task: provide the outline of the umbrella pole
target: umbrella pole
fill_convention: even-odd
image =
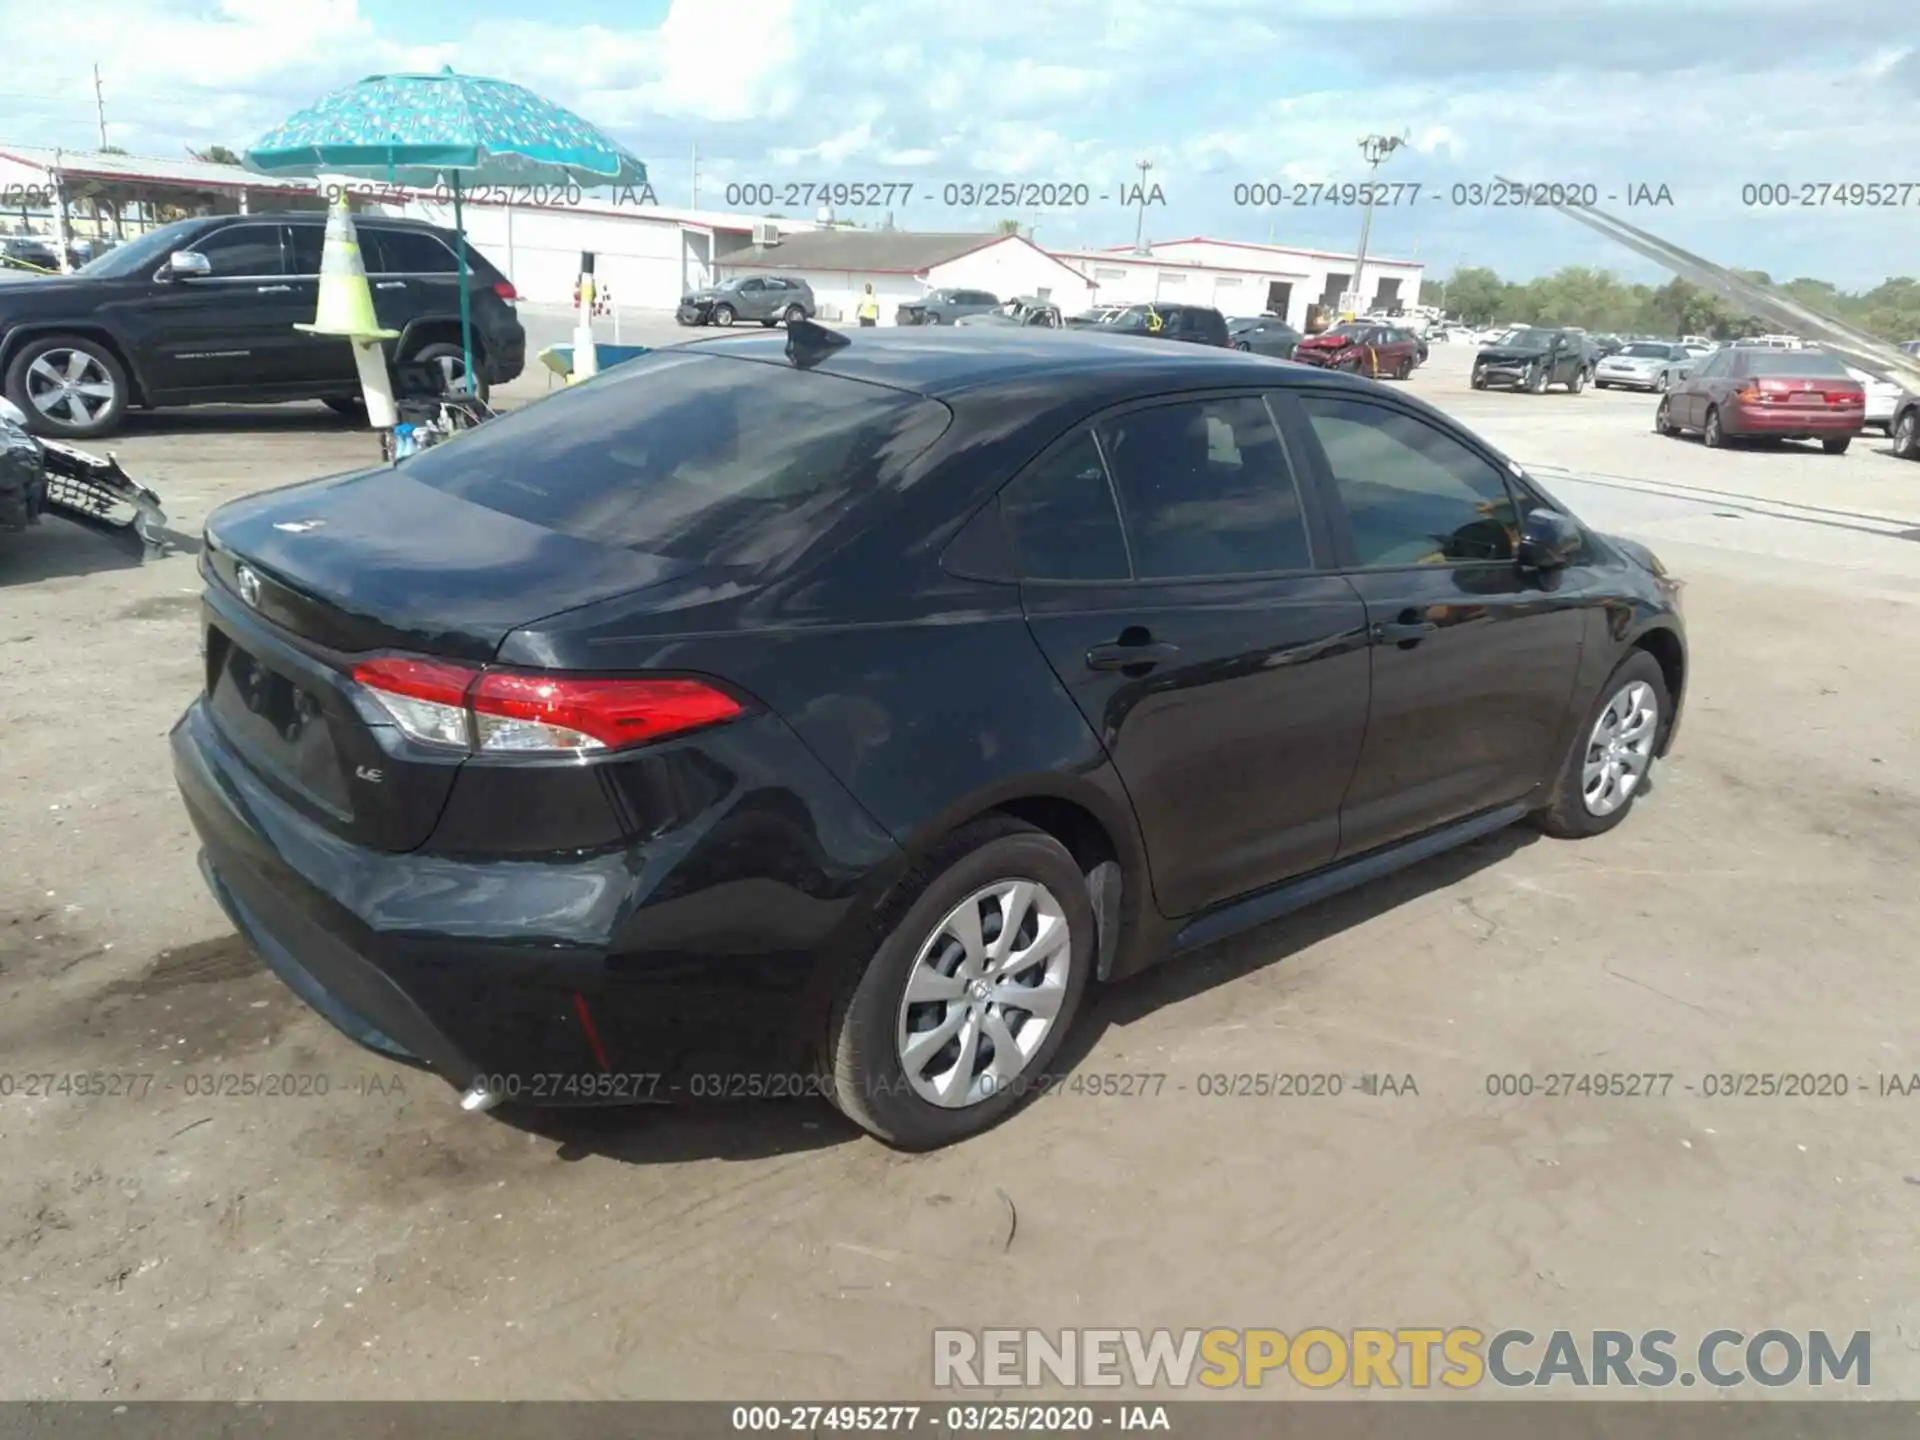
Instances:
[[[478,379],[474,366],[471,326],[470,272],[466,250],[467,242],[464,232],[460,178],[458,170],[450,170],[454,215],[454,226],[458,240],[459,299],[463,364],[467,387],[470,393],[477,395],[479,391]]]

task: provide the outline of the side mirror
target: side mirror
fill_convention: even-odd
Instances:
[[[1583,538],[1580,528],[1570,517],[1552,510],[1534,509],[1525,517],[1518,548],[1518,562],[1525,569],[1552,570],[1566,567],[1582,547]]]
[[[169,279],[202,278],[212,275],[211,263],[203,254],[189,250],[170,253],[164,273]]]

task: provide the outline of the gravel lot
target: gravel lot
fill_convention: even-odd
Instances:
[[[927,1157],[892,1154],[817,1104],[797,1102],[508,1120],[461,1116],[444,1085],[361,1053],[293,999],[239,944],[200,880],[163,737],[200,685],[192,547],[142,566],[59,522],[0,544],[0,1070],[150,1074],[145,1096],[0,1098],[0,1398],[907,1397],[929,1387],[933,1325],[1602,1327],[1873,1330],[1875,1395],[1920,1399],[1920,1098],[1880,1097],[1878,1076],[1920,1072],[1920,864],[1919,467],[1894,460],[1877,436],[1838,458],[1810,449],[1717,452],[1652,434],[1650,396],[1474,394],[1462,354],[1439,347],[1409,385],[1503,444],[1590,521],[1649,542],[1686,578],[1694,670],[1679,748],[1629,825],[1582,845],[1512,831],[1110,991],[1077,1031],[1077,1071],[1164,1074],[1159,1092],[1114,1099],[1055,1093],[985,1138]],[[140,416],[114,447],[189,538],[224,499],[367,462],[375,444],[316,405]],[[1203,1099],[1198,1076],[1249,1070],[1413,1076],[1417,1095]],[[1490,1098],[1487,1075],[1523,1071],[1670,1072],[1664,1099]],[[1700,1077],[1725,1071],[1844,1073],[1848,1097],[1704,1099]],[[324,1098],[190,1095],[188,1077],[220,1072],[326,1076]],[[635,316],[622,339],[677,338],[670,325]],[[563,337],[564,319],[532,317],[536,344]]]

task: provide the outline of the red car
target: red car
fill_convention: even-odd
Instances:
[[[1864,425],[1866,392],[1838,358],[1820,349],[1788,350],[1725,347],[1698,361],[1688,376],[1659,401],[1654,427],[1663,436],[1700,431],[1707,445],[1716,448],[1738,439],[1819,439],[1828,454],[1843,454]]]
[[[1419,339],[1409,330],[1361,322],[1346,322],[1300,341],[1294,352],[1295,361],[1344,370],[1376,378],[1407,379],[1421,359]]]

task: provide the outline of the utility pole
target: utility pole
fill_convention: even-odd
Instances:
[[[1407,136],[1368,135],[1359,141],[1363,156],[1370,168],[1366,202],[1363,211],[1363,220],[1352,283],[1353,304],[1351,308],[1356,316],[1361,312],[1364,298],[1363,277],[1369,239],[1373,201],[1372,177],[1388,157],[1407,143]]]
[[[1146,178],[1153,165],[1149,160],[1142,158],[1135,163],[1140,172],[1139,201],[1136,234],[1135,251],[1138,255],[1148,253],[1144,240],[1144,214],[1146,202]]]
[[[696,211],[699,209],[699,183],[698,150],[697,142],[693,142],[691,153],[691,208]]]
[[[100,147],[104,150],[109,144],[106,123],[101,73],[97,62],[92,68]]]

